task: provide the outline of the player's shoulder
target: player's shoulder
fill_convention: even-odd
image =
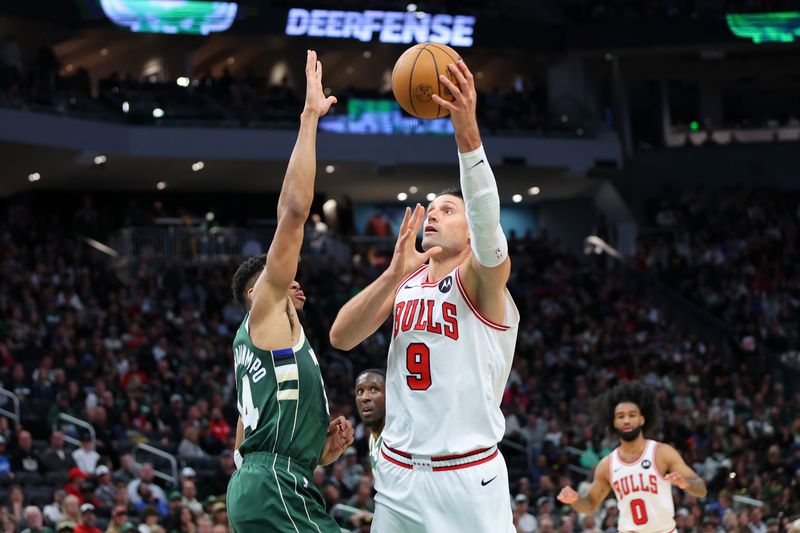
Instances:
[[[655,453],[657,456],[664,455],[678,454],[679,452],[670,444],[658,441],[652,440],[653,444],[655,448]]]
[[[595,479],[600,480],[609,481],[609,471],[611,458],[615,450],[601,459],[596,467],[595,474]]]

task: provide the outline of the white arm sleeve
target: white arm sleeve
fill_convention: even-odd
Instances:
[[[508,253],[507,240],[500,224],[500,202],[495,179],[482,145],[478,149],[465,153],[459,153],[460,179],[471,237],[471,248],[479,263],[485,267],[497,267],[506,260]]]

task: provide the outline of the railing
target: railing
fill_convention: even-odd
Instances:
[[[18,396],[12,392],[4,388],[0,387],[0,396],[9,398],[13,404],[13,411],[10,411],[4,407],[6,402],[0,403],[0,414],[8,417],[14,420],[15,426],[18,426],[20,422],[20,400]]]
[[[568,470],[576,473],[584,478],[588,479],[589,475],[591,474],[591,470],[578,466],[574,464],[570,463],[567,468]],[[564,450],[569,454],[579,458],[583,454],[585,450],[581,450],[571,446],[567,446]]]
[[[228,228],[214,227],[210,228],[172,226],[168,227],[132,227],[123,229],[112,235],[110,246],[126,258],[143,258],[152,257],[185,260],[222,259],[256,255],[265,252],[274,235],[275,227],[243,228]]]
[[[633,264],[613,247],[597,236],[592,235],[587,237],[584,242],[584,249],[586,253],[604,254],[616,261],[618,265],[624,269],[628,275],[623,277],[623,281],[636,291],[643,291],[648,299],[660,307],[672,322],[676,323],[682,330],[696,335],[706,343],[716,345],[720,353],[731,363],[733,356],[730,341],[733,330],[724,322],[673,289],[659,281],[652,275],[638,271]]]
[[[172,486],[176,486],[178,481],[178,474],[177,461],[174,456],[164,451],[144,443],[139,443],[136,447],[133,454],[134,464],[137,468],[141,468],[144,462],[149,462],[153,463],[153,467],[154,477],[164,480]],[[157,457],[168,462],[170,466],[170,473],[166,473],[159,469],[153,461],[147,461],[139,462],[137,458],[139,452]]]
[[[54,430],[63,428],[65,426],[58,422],[62,421],[66,423],[65,425],[73,426],[77,426],[84,429],[90,437],[92,449],[96,449],[96,434],[92,425],[81,419],[62,413],[60,413],[54,425]],[[76,447],[80,447],[81,443],[81,440],[72,435],[72,431],[63,431],[65,442]]]
[[[329,514],[338,522],[340,520],[346,520],[355,515],[363,513],[367,516],[372,517],[373,513],[354,507],[344,504],[336,504],[331,508]],[[352,530],[350,529],[345,529],[344,527],[340,527],[342,533],[346,533]]]

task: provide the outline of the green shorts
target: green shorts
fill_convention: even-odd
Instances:
[[[233,533],[263,533],[268,532],[285,533],[340,533],[341,529],[326,511],[323,495],[313,482],[312,472],[295,464],[291,458],[267,452],[250,452],[244,458],[242,467],[233,474],[229,482],[227,492],[227,512]]]

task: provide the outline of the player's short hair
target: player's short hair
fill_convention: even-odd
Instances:
[[[386,372],[384,369],[376,368],[371,368],[361,371],[356,377],[356,381],[363,375],[365,374],[372,373],[380,375],[383,379],[385,382]]]
[[[444,195],[448,195],[455,196],[463,200],[463,192],[459,187],[455,186],[451,186],[446,188],[440,192],[436,196],[437,198]]]
[[[660,408],[655,390],[637,382],[622,382],[598,397],[594,406],[596,425],[602,431],[610,431],[613,435],[616,431],[614,425],[614,415],[616,407],[621,403],[632,403],[637,405],[645,421],[642,431],[646,436],[659,427],[661,414]]]
[[[237,269],[233,277],[231,287],[233,295],[236,301],[244,307],[249,310],[250,305],[247,298],[247,292],[255,283],[259,274],[264,270],[266,262],[266,254],[260,254],[260,255],[252,257],[244,261]]]

